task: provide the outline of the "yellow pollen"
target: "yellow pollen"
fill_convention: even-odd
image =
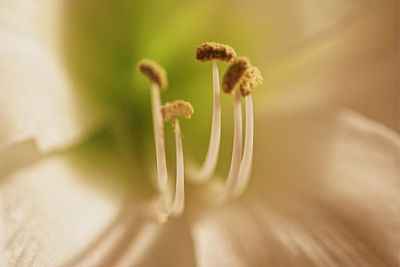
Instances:
[[[139,70],[143,75],[147,76],[150,81],[150,82],[154,83],[158,85],[160,89],[164,90],[168,87],[168,82],[166,72],[164,68],[154,61],[149,59],[144,59],[139,62]]]
[[[257,86],[261,85],[263,82],[263,78],[258,68],[253,66],[251,66],[247,68],[239,82],[239,89],[242,95],[242,96],[246,96],[253,92]]]
[[[236,57],[236,53],[232,47],[231,46],[218,43],[214,42],[208,42],[201,44],[196,50],[196,59],[203,62],[218,59],[218,60],[227,61],[227,62],[231,61]]]
[[[176,100],[174,101],[165,103],[162,107],[161,110],[163,117],[164,121],[168,121],[170,120],[174,121],[180,117],[183,117],[187,119],[190,119],[194,111],[192,105],[188,102],[181,100]]]

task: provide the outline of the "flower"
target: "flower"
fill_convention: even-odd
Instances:
[[[255,2],[245,6],[238,2],[194,2],[166,4],[156,1],[129,2],[123,1],[10,1],[0,3],[0,104],[0,266],[7,266],[133,266],[396,266],[398,245],[395,234],[398,229],[398,163],[399,136],[396,132],[398,42],[397,1],[362,3],[355,1],[324,3],[303,1],[290,5],[283,1]],[[200,161],[206,149],[207,136],[202,130],[209,125],[210,110],[208,73],[202,65],[192,62],[193,50],[206,37],[230,41],[238,51],[249,51],[249,55],[265,75],[265,86],[255,92],[255,149],[251,183],[243,196],[223,205],[212,205],[202,196],[198,186],[187,184],[185,214],[160,226],[141,217],[142,209],[154,194],[155,164],[151,130],[151,110],[145,83],[132,74],[137,60],[146,56],[154,57],[170,70],[170,89],[166,100],[178,98],[189,99],[197,110],[191,121],[182,124],[186,157]],[[230,136],[226,132],[230,124],[222,124],[221,155],[230,155]],[[217,173],[225,174],[225,161],[221,156]],[[167,151],[171,150],[170,135],[166,130]],[[215,21],[222,13],[229,19]]]

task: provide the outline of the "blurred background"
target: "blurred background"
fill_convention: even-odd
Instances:
[[[399,56],[398,1],[388,0],[331,0],[264,1],[260,0],[240,1],[185,1],[71,0],[64,3],[62,29],[63,58],[74,84],[97,111],[102,120],[102,125],[94,135],[99,141],[107,128],[118,129],[116,135],[130,142],[122,141],[124,148],[129,142],[132,151],[142,151],[132,155],[142,167],[154,162],[150,105],[148,81],[139,75],[136,63],[143,58],[154,59],[167,69],[170,87],[162,96],[163,102],[175,99],[185,99],[193,104],[196,112],[191,120],[182,124],[185,137],[186,156],[200,162],[207,149],[211,114],[211,65],[194,61],[194,51],[198,45],[209,40],[232,45],[239,55],[250,57],[253,64],[259,67],[264,77],[264,84],[254,93],[257,114],[278,112],[286,113],[317,109],[321,112],[346,107],[357,111],[398,131],[398,64]],[[231,135],[230,96],[223,95],[223,128],[222,151],[230,151]],[[167,126],[167,151],[173,151],[172,132]],[[220,163],[221,170],[227,169],[229,156]],[[220,71],[222,75],[226,65],[221,62]],[[257,125],[269,123],[259,118]]]

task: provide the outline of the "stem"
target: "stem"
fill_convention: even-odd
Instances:
[[[221,130],[221,107],[220,90],[219,73],[217,63],[213,61],[212,69],[213,77],[213,107],[212,122],[210,138],[207,154],[202,166],[199,170],[193,172],[191,175],[193,179],[198,182],[204,182],[208,180],[208,178],[212,177],[216,167],[218,156],[220,144]]]
[[[175,120],[173,124],[174,126],[175,132],[176,154],[176,180],[175,197],[171,212],[175,217],[183,213],[184,207],[184,202],[185,198],[184,191],[184,161],[182,143],[180,126],[178,120]]]
[[[237,196],[241,195],[247,187],[249,181],[252,162],[253,154],[254,130],[254,119],[253,102],[252,97],[253,96],[249,95],[245,97],[246,124],[245,135],[245,141],[243,157],[240,168],[239,173],[239,179],[237,185],[235,189],[234,195]]]
[[[233,109],[234,113],[234,136],[232,156],[228,177],[225,186],[224,191],[222,195],[222,201],[229,199],[232,195],[237,183],[240,166],[241,162],[242,146],[242,123],[241,100],[241,96],[239,91],[236,91],[234,97]]]
[[[153,125],[155,144],[156,151],[157,169],[157,183],[159,191],[164,192],[167,190],[168,184],[168,176],[167,171],[165,150],[164,139],[164,130],[161,112],[160,95],[160,89],[157,84],[153,83],[151,85],[152,115],[153,115]]]

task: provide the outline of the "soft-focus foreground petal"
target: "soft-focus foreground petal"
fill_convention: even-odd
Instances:
[[[144,267],[161,266],[165,267],[182,266],[188,267],[195,266],[195,259],[193,245],[188,223],[181,219],[176,220],[172,219],[165,224],[161,225],[152,221],[144,220],[136,215],[129,214],[133,211],[125,208],[121,210],[126,214],[121,216],[127,218],[122,221],[120,216],[116,216],[116,220],[110,224],[104,230],[91,244],[84,249],[76,256],[64,263],[61,267],[85,267],[89,266],[104,267]]]
[[[28,165],[40,159],[40,156],[37,150],[36,143],[32,140],[28,140],[23,142],[22,142],[11,145],[6,148],[1,150],[0,156],[0,160],[1,164],[0,167],[0,182],[7,177],[14,171],[26,165]]]
[[[246,196],[231,204],[197,216],[192,231],[198,266],[339,266],[343,267],[358,266],[397,266],[399,246],[398,236],[399,214],[399,166],[398,159],[400,144],[399,137],[392,131],[359,115],[346,111],[336,115],[328,114],[298,115],[291,119],[285,117],[267,119],[269,126],[260,127],[258,137],[266,138],[255,147],[255,159],[253,179]]]
[[[118,201],[89,187],[82,182],[83,173],[74,168],[65,158],[57,157],[43,159],[23,168],[0,181],[0,266],[57,266],[77,255],[98,235],[116,215],[119,210],[120,206]]]
[[[106,134],[100,134],[82,147],[62,154],[55,153],[45,156],[38,155],[33,140],[14,145],[9,149],[2,150],[8,155],[0,154],[0,160],[10,167],[0,167],[0,266],[29,266],[33,265],[44,266],[74,267],[144,266],[174,266],[177,260],[185,266],[194,266],[194,256],[189,227],[182,219],[172,219],[162,226],[147,216],[152,216],[154,202],[146,202],[151,197],[148,184],[140,179],[143,174],[134,167],[136,163],[123,152],[115,148],[112,139]],[[187,249],[182,254],[182,248]]]
[[[82,134],[87,118],[77,109],[81,100],[76,94],[68,80],[59,55],[59,22],[61,18],[62,1],[41,0],[37,1],[3,0],[0,5],[0,148],[31,138],[35,138],[39,150],[46,151],[52,148],[66,146],[73,142]]]
[[[268,61],[279,60],[296,52],[301,47],[307,46],[312,41],[325,35],[335,29],[355,13],[357,13],[364,7],[374,3],[370,0],[328,0],[324,1],[312,0],[299,0],[294,2],[289,0],[270,0],[266,1],[258,0],[252,0],[245,4],[241,0],[230,1],[232,9],[227,9],[226,12],[239,12],[246,20],[241,20],[239,25],[234,25],[245,34],[249,34],[248,38],[257,38],[257,42],[249,42],[246,45],[254,47],[249,52],[255,54],[250,56],[258,61],[263,59]],[[241,34],[239,38],[244,39]],[[257,55],[262,57],[256,58]],[[232,13],[227,13],[232,16]]]
[[[137,237],[137,240],[128,244],[124,250],[123,257],[114,265],[104,265],[104,266],[127,267],[151,267],[155,266],[170,267],[180,266],[191,267],[195,267],[196,265],[193,245],[189,225],[182,217],[178,219],[170,219],[165,225],[145,224],[147,225],[140,230],[142,230]]]
[[[275,57],[267,54],[262,57],[267,63],[264,69],[266,89],[258,92],[256,107],[271,110],[288,110],[301,106],[307,108],[313,105],[328,107],[346,106],[361,113],[394,129],[398,129],[398,101],[399,27],[398,18],[399,2],[395,0],[386,0],[382,1],[370,1],[343,6],[335,1],[324,1],[324,5],[327,9],[324,17],[318,17],[319,13],[311,8],[305,14],[304,19],[313,18],[317,21],[314,25],[319,25],[327,20],[330,11],[349,10],[340,20],[320,31],[301,42]],[[266,38],[265,45],[270,41]]]

